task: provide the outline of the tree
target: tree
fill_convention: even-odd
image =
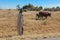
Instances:
[[[56,9],[56,11],[60,11],[60,7],[57,6]]]
[[[30,8],[34,8],[34,7],[32,4],[28,4],[29,9]]]
[[[36,11],[38,11],[38,6],[37,6],[33,9]]]
[[[23,9],[32,10],[34,9],[34,6],[32,4],[28,4],[28,5],[23,6]]]
[[[19,11],[20,9],[20,5],[19,4],[16,6]]]
[[[22,9],[27,9],[28,7],[28,5],[26,5],[22,7],[24,8]]]
[[[44,8],[41,6],[39,6],[38,10],[42,10]]]
[[[58,7],[55,7],[59,9],[60,7],[56,6]]]
[[[50,8],[53,10],[51,11],[56,11],[56,8],[54,7]]]

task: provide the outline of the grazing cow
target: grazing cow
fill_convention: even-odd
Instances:
[[[51,16],[51,13],[47,12],[40,12],[37,14],[36,15],[38,18],[38,20],[41,16],[41,18],[45,17],[47,19],[48,16]]]

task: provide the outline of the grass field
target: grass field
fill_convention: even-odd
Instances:
[[[60,11],[56,11],[54,12],[55,11],[51,12],[51,14],[52,16],[47,18],[46,20],[34,20],[36,19],[36,15],[35,17],[36,13],[39,13],[35,11],[29,11],[27,12],[23,12],[23,20],[24,32],[23,36],[29,35],[32,36],[43,36],[41,37],[46,36],[60,36]],[[18,11],[16,10],[0,10],[0,35],[1,39],[3,37],[8,37],[17,36],[18,35],[16,25],[17,27],[17,21]]]

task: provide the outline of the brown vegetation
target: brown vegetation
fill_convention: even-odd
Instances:
[[[41,36],[40,34],[46,35],[50,35],[48,34],[53,33],[53,36],[56,32],[57,34],[55,35],[60,35],[57,33],[60,33],[60,12],[59,11],[53,12],[51,12],[52,14],[51,13],[52,17],[49,17],[45,20],[35,20],[36,18],[36,13],[39,13],[36,11],[29,11],[27,12],[23,12],[23,19],[24,31],[24,35],[34,35],[35,34]],[[16,27],[17,25],[17,19],[18,11],[14,10],[0,10],[0,37],[5,37],[3,36],[8,37],[9,35],[9,37],[13,36],[18,35]]]

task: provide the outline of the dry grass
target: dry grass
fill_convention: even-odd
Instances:
[[[43,36],[49,36],[47,35],[53,36],[57,36],[58,35],[59,37],[60,33],[60,12],[59,11],[55,12],[50,12],[52,13],[52,17],[48,17],[48,19],[44,20],[35,20],[36,16],[34,15],[38,12],[32,11],[27,11],[29,12],[24,12],[23,15],[23,19],[24,31],[24,35],[32,35],[36,36],[34,35],[38,36],[37,35],[41,36],[45,35]],[[9,37],[18,35],[16,27],[17,21],[17,19],[18,11],[14,10],[9,10],[11,11],[7,10],[0,10],[0,37]],[[50,34],[49,35],[49,33],[50,33]]]

